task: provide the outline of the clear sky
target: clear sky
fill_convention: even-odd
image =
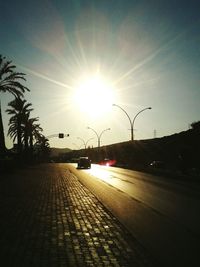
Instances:
[[[56,147],[68,147],[72,149],[83,146],[83,142],[76,137],[82,138],[85,142],[94,137],[88,144],[92,146],[97,146],[97,138],[92,130],[87,129],[88,125],[99,134],[105,129],[112,128],[101,135],[101,144],[106,145],[130,140],[130,123],[124,112],[117,107],[113,107],[112,103],[120,105],[129,115],[132,119],[142,109],[151,106],[152,110],[146,110],[139,115],[135,121],[134,130],[135,139],[146,139],[174,134],[188,129],[189,124],[200,119],[200,2],[192,0],[163,1],[149,0],[95,0],[28,0],[6,1],[0,0],[0,54],[4,55],[17,66],[17,70],[26,73],[26,86],[32,90],[24,95],[27,101],[32,103],[34,110],[31,116],[38,117],[45,136],[64,132],[71,135],[65,139],[51,138],[50,145]],[[8,102],[14,98],[7,94],[1,94],[2,109],[5,135],[7,134],[9,116],[5,112]],[[6,144],[8,148],[12,147],[12,141],[6,138]]]

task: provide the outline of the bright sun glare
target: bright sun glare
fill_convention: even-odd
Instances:
[[[114,102],[114,91],[111,84],[105,80],[99,75],[96,75],[91,77],[82,79],[79,86],[78,86],[74,95],[74,99],[81,111],[92,117],[98,117],[103,115],[108,112],[109,112],[112,107],[112,103]]]

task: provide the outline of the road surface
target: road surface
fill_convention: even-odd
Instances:
[[[79,178],[81,182],[85,185],[108,207],[139,241],[149,249],[153,255],[157,257],[162,266],[200,266],[199,254],[200,226],[200,183],[187,182],[157,177],[152,175],[125,169],[95,165],[93,164],[91,169],[87,170],[77,170],[75,164],[68,164],[68,168]]]
[[[5,267],[90,267],[94,266],[99,267],[158,267],[160,266],[136,239],[132,238],[127,230],[112,213],[108,211],[86,187],[82,185],[74,175],[67,169],[66,164],[50,164],[45,164],[31,165],[8,172],[0,175],[0,210],[1,214],[0,223],[0,266]]]

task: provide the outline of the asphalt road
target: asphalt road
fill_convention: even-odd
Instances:
[[[200,182],[183,181],[168,179],[134,171],[111,167],[105,167],[97,165],[92,165],[92,168],[88,170],[77,170],[75,164],[67,164],[68,168],[78,177],[80,181],[90,189],[103,203],[129,230],[160,262],[162,266],[200,266],[199,254],[200,226]]]

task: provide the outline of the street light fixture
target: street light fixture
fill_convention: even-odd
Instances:
[[[93,138],[88,139],[85,143],[84,139],[83,139],[79,137],[76,138],[79,139],[83,142],[85,149],[87,148],[87,145],[90,140],[95,139]]]
[[[141,110],[134,116],[133,121],[131,121],[131,119],[127,112],[120,106],[116,104],[113,104],[113,106],[115,106],[119,108],[125,113],[129,120],[131,127],[131,141],[135,140],[134,139],[134,126],[135,120],[140,113],[144,111],[149,109],[149,110],[153,108],[149,107],[148,107]]]
[[[96,135],[98,140],[98,148],[100,148],[100,142],[102,134],[106,131],[111,130],[110,128],[105,129],[99,134],[92,128],[91,127],[87,127],[87,129],[89,129],[93,131]]]

